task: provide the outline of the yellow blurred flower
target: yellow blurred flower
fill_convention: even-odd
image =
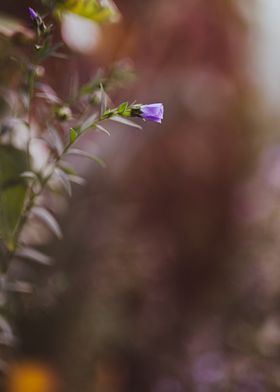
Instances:
[[[7,392],[53,392],[57,391],[57,385],[55,377],[52,371],[48,367],[43,365],[39,363],[31,362],[27,362],[15,365],[11,370],[9,374],[8,381],[8,385]]]
[[[59,16],[66,12],[71,12],[75,14],[80,16],[85,17],[99,23],[106,22],[108,21],[113,22],[119,19],[120,15],[118,10],[116,6],[112,0],[66,0],[57,6],[57,12]]]

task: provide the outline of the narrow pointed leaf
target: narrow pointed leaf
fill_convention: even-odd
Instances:
[[[56,129],[53,127],[49,127],[49,129],[48,130],[51,138],[51,142],[53,146],[54,146],[60,156],[63,153],[64,147],[60,136]]]
[[[29,259],[33,261],[39,262],[41,264],[46,265],[50,265],[52,261],[52,259],[48,256],[39,251],[32,248],[26,247],[24,248],[23,248],[16,253],[15,256],[20,258]]]
[[[70,135],[70,141],[72,145],[76,140],[78,136],[78,135],[77,131],[73,128],[70,129],[70,133],[69,137]]]
[[[76,175],[76,171],[69,163],[62,160],[60,160],[59,164],[59,168],[63,170],[66,174],[71,175]]]
[[[34,172],[30,171],[26,171],[22,173],[21,172],[20,177],[28,179],[33,179],[33,180],[37,179],[37,175]]]
[[[86,180],[83,178],[79,176],[73,175],[68,175],[68,177],[70,181],[79,185],[84,185],[86,184]]]
[[[120,104],[118,108],[118,113],[121,114],[125,112],[128,106],[128,102],[124,102]]]
[[[102,115],[106,110],[106,95],[102,84],[100,84],[100,106],[101,104],[100,111]]]
[[[96,129],[104,133],[109,136],[110,136],[110,134],[108,130],[99,124],[96,124]]]
[[[11,282],[7,283],[7,290],[9,291],[23,293],[30,294],[33,292],[33,288],[31,283],[26,282],[22,281],[14,281],[16,282]]]
[[[11,327],[7,320],[2,316],[0,316],[0,344],[8,345],[9,346],[13,345],[13,344],[15,340]]]
[[[51,213],[46,209],[42,207],[34,207],[31,211],[31,213],[41,220],[49,228],[51,232],[61,239],[63,235],[62,236],[62,232],[58,223]]]
[[[37,97],[42,98],[53,104],[60,104],[63,102],[59,98],[56,93],[51,86],[48,85],[44,83],[38,83],[37,88],[38,92],[36,94]]]
[[[69,196],[73,195],[72,194],[72,189],[71,184],[69,180],[68,176],[62,169],[58,168],[56,168],[54,173],[60,181],[60,182]]]
[[[119,116],[115,115],[117,116],[110,117],[110,119],[108,119],[122,124],[123,124],[137,128],[142,129],[142,127],[138,124],[137,124],[130,120],[126,118]]]
[[[106,167],[106,165],[104,161],[101,158],[97,157],[96,156],[79,149],[75,148],[70,148],[67,153],[67,154],[72,155],[76,155],[87,158],[93,160],[98,163],[102,168]]]
[[[93,114],[86,119],[83,123],[80,129],[81,131],[82,132],[89,128],[93,127],[95,125],[94,123],[98,116],[98,115],[99,114],[95,113]]]

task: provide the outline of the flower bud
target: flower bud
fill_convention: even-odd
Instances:
[[[60,106],[56,108],[55,111],[56,116],[59,121],[66,121],[71,119],[72,115],[71,109],[67,106]]]
[[[145,120],[153,121],[154,122],[161,123],[161,122],[163,118],[164,108],[162,103],[153,103],[155,104],[139,105],[133,105],[131,108],[131,116],[135,116],[143,118]]]

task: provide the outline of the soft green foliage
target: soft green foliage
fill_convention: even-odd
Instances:
[[[15,232],[22,213],[27,190],[26,181],[19,175],[28,169],[27,156],[25,152],[17,149],[10,145],[0,145],[0,238],[5,241],[7,246],[12,249],[15,245]]]
[[[71,128],[70,131],[70,141],[72,145],[74,143],[78,136],[78,132],[73,128]]]
[[[112,21],[116,20],[119,16],[117,9],[113,1],[109,0],[104,1],[96,0],[66,0],[64,1],[57,1],[56,6],[56,12],[60,15],[66,12],[71,12],[80,16],[88,18],[96,22],[103,22]]]
[[[135,112],[135,105],[124,102],[114,108],[109,108],[110,99],[107,92],[123,84],[126,67],[120,63],[114,65],[107,72],[99,71],[83,86],[79,86],[69,93],[69,98],[64,102],[46,81],[44,64],[45,60],[53,57],[62,58],[66,57],[60,51],[63,46],[61,42],[53,43],[53,25],[49,22],[56,13],[72,12],[98,22],[108,21],[116,16],[117,12],[112,2],[93,0],[86,1],[76,0],[57,1],[45,0],[43,4],[47,5],[46,17],[29,7],[29,14],[35,31],[29,35],[32,50],[14,51],[13,58],[20,79],[19,86],[5,86],[6,95],[3,99],[5,112],[0,129],[0,268],[2,272],[0,284],[0,298],[3,293],[4,303],[0,312],[10,306],[13,297],[7,287],[13,287],[20,292],[31,293],[29,281],[23,283],[13,270],[13,282],[10,281],[9,272],[15,260],[20,259],[22,263],[31,262],[33,267],[38,263],[44,266],[50,266],[52,259],[34,247],[31,235],[24,237],[34,222],[39,226],[38,233],[43,228],[57,237],[62,239],[62,231],[52,209],[48,204],[49,199],[55,202],[57,194],[72,196],[72,183],[83,185],[85,181],[66,160],[69,155],[90,159],[102,168],[107,167],[102,158],[80,148],[80,140],[86,133],[89,138],[89,133],[98,131],[110,135],[103,123],[110,120],[134,127],[142,128],[127,118],[139,116],[139,104]],[[4,65],[11,56],[10,50],[0,55],[0,70],[2,57]]]

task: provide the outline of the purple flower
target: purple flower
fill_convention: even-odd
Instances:
[[[37,13],[33,8],[29,7],[28,6],[28,10],[30,18],[34,21],[36,21],[38,19],[38,15]]]
[[[163,118],[164,108],[162,103],[153,103],[155,104],[141,105],[140,110],[140,115],[143,119],[159,123],[161,123],[161,122]]]

